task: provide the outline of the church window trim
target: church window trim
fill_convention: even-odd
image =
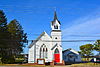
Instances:
[[[40,58],[44,58],[42,59],[48,58],[48,50],[45,44],[43,44],[40,48]]]

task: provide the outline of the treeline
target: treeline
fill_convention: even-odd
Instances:
[[[22,27],[19,22],[15,19],[11,21],[8,23],[7,20],[5,13],[1,10],[0,11],[0,58],[2,63],[14,63],[15,61],[15,57],[21,53],[22,51],[23,53],[23,47],[25,47],[25,43],[27,42],[27,36],[25,32],[24,34],[24,31]]]
[[[99,53],[96,55],[100,56],[100,40],[98,40],[93,44],[89,44],[81,45],[80,48],[79,54],[80,53],[82,57],[86,57],[89,58],[90,56],[94,56],[94,55],[93,51],[97,51]]]

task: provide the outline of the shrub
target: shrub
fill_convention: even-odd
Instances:
[[[10,64],[15,62],[15,58],[12,56],[5,56],[1,58],[1,62],[5,64]]]

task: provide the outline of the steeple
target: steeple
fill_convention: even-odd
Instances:
[[[54,20],[57,20],[57,15],[55,10],[54,15]]]
[[[52,22],[52,26],[57,20],[59,24],[61,24],[57,17],[56,11],[54,11],[54,18]]]
[[[60,24],[61,26],[60,22],[57,17],[56,10],[54,13],[54,18],[52,22],[51,21],[51,26],[52,30],[60,30]]]
[[[57,59],[57,63],[62,63],[62,50],[61,43],[62,45],[61,40],[61,34],[62,36],[61,31],[61,26],[60,21],[59,21],[55,10],[53,17],[54,15],[53,21],[51,23],[51,30],[53,31],[51,31],[52,45],[53,47],[51,49],[53,52],[54,56],[53,57],[57,57],[54,55],[59,55],[59,57],[57,56],[59,59],[58,61]],[[54,59],[55,62],[55,58]],[[56,42],[53,42],[54,41]],[[58,41],[59,41],[59,42],[58,43]]]

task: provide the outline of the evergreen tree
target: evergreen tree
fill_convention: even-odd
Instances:
[[[26,39],[27,41],[26,37],[27,39],[26,34],[25,32],[24,34],[24,32],[21,25],[19,23],[16,19],[12,20],[8,25],[8,31],[9,31],[11,35],[11,40],[10,38],[11,42],[10,45],[12,48],[12,54],[18,55],[19,54],[22,52],[23,52],[23,47],[25,46],[24,43],[26,43]]]
[[[2,63],[13,63],[15,60],[15,55],[17,55],[21,53],[22,51],[23,53],[23,48],[25,45],[23,44],[27,42],[27,38],[26,33],[25,34],[21,26],[17,20],[12,20],[7,26],[7,19],[3,11],[1,9],[0,11],[0,56]]]
[[[10,38],[10,34],[7,29],[8,29],[7,26],[7,19],[3,11],[1,9],[0,12],[0,56],[2,63],[7,63],[8,61],[9,56],[10,58],[9,53],[10,49],[9,51],[10,48],[9,46],[10,40],[9,42]],[[7,61],[6,62],[6,60],[7,60]]]
[[[1,9],[0,12],[0,55],[3,56],[5,54],[7,53],[5,53],[8,47],[8,40],[10,36],[9,37],[9,32],[7,30],[7,19],[3,11]]]

